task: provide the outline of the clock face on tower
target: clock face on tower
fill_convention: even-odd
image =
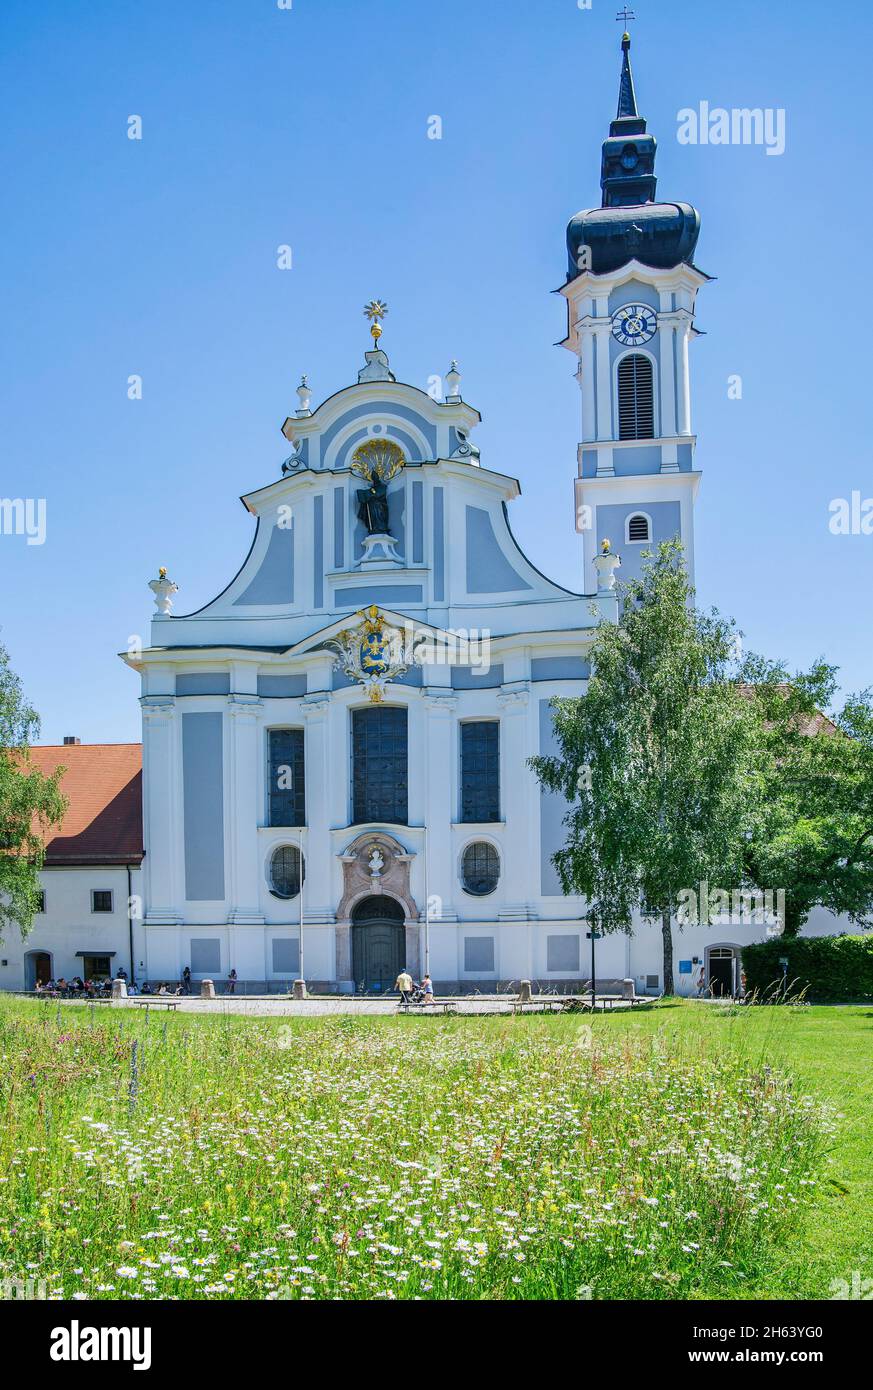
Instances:
[[[612,320],[612,333],[616,340],[624,346],[639,346],[649,341],[657,331],[657,318],[655,312],[647,305],[633,303],[623,306],[614,313]]]

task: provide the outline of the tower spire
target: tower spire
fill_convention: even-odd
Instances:
[[[622,49],[623,57],[616,119],[638,118],[639,115],[630,58],[631,41],[629,32],[625,31],[622,38]],[[630,18],[634,17],[625,10],[625,17]],[[618,18],[622,18],[621,13]]]

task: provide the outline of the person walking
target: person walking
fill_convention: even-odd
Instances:
[[[395,987],[400,993],[401,999],[401,1003],[405,1005],[410,1003],[414,984],[412,978],[404,966],[398,975],[395,983]]]
[[[428,972],[422,980],[421,987],[423,994],[423,1003],[426,1005],[434,1003],[434,996],[433,983]]]
[[[698,974],[696,983],[697,985],[697,992],[698,998],[702,998],[704,996],[705,988],[705,969],[704,965],[701,965]]]

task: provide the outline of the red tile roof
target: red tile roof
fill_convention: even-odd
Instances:
[[[31,749],[31,762],[47,775],[60,766],[66,769],[61,778],[60,787],[69,804],[62,826],[49,830],[46,845],[46,864],[58,866],[66,864],[138,864],[143,859],[142,794],[142,744],[77,744],[73,745],[36,746]]]

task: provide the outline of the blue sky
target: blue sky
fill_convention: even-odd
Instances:
[[[353,380],[368,341],[361,305],[375,295],[391,305],[383,342],[398,378],[423,386],[458,357],[465,396],[485,417],[477,435],[484,465],[520,478],[523,496],[510,510],[514,532],[533,562],[565,586],[581,588],[581,547],[573,529],[573,481],[580,420],[573,358],[552,345],[564,335],[564,226],[577,209],[599,204],[599,148],[615,108],[620,59],[616,3],[563,0],[297,0],[285,11],[273,0],[3,1],[0,140],[4,171],[0,495],[47,499],[47,543],[0,535],[0,636],[43,719],[43,742],[139,739],[138,682],[114,655],[148,625],[153,602],[145,584],[164,563],[181,587],[178,611],[193,611],[225,586],[249,548],[252,526],[238,495],[275,478],[288,449],[278,430],[305,369],[317,402]],[[633,51],[638,98],[658,142],[659,197],[692,201],[703,214],[696,263],[718,279],[701,292],[692,366],[698,466],[705,472],[697,509],[698,599],[738,618],[749,646],[802,666],[821,654],[840,665],[847,690],[872,684],[873,537],[829,534],[830,499],[873,494],[870,441],[864,423],[869,398],[867,273],[871,199],[866,142],[869,94],[857,76],[872,34],[865,8],[837,12],[811,0],[638,1]],[[786,109],[787,152],[769,158],[761,147],[680,146],[676,112],[699,104]],[[129,375],[142,375],[143,400],[127,399]],[[143,140],[127,139],[128,116],[142,116]],[[293,247],[293,270],[276,267],[280,244]],[[443,140],[427,139],[428,116],[443,118]],[[743,400],[728,400],[730,375],[743,376]]]

